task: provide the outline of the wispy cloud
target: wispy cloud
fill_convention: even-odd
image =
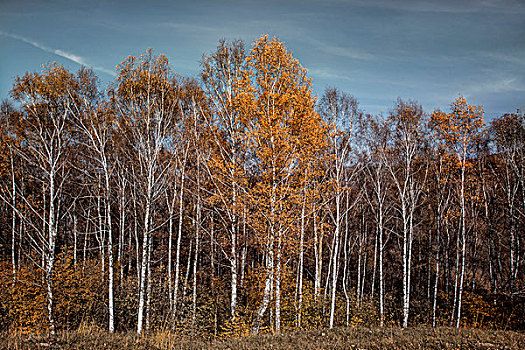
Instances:
[[[403,0],[399,1],[383,0],[338,0],[342,2],[365,7],[383,8],[392,9],[399,11],[416,12],[443,13],[452,13],[456,14],[461,13],[501,13],[517,15],[525,13],[525,4],[519,0],[467,0],[463,1],[451,0],[432,1],[426,0]]]
[[[472,95],[480,94],[503,93],[517,92],[520,93],[525,92],[525,85],[519,80],[513,77],[501,77],[483,81],[476,84],[472,84],[467,86],[465,90],[467,96]]]
[[[220,28],[209,26],[194,24],[169,22],[165,22],[160,24],[160,25],[182,31],[183,32],[187,32],[195,34],[214,34],[221,30]]]
[[[352,59],[368,61],[377,59],[378,58],[374,55],[358,48],[346,46],[340,46],[332,45],[328,43],[315,39],[311,38],[307,40],[307,41],[318,49],[330,55],[348,58]]]
[[[504,53],[498,52],[487,52],[481,53],[482,56],[487,57],[494,60],[503,62],[508,63],[519,66],[525,66],[525,50],[524,50],[520,52],[509,53],[509,52]]]
[[[353,81],[354,79],[344,74],[341,74],[341,72],[336,72],[333,70],[327,67],[318,67],[320,68],[316,68],[310,69],[308,71],[309,75],[312,76],[316,78],[324,79],[345,80]]]
[[[91,65],[82,57],[69,52],[64,51],[60,49],[55,49],[33,40],[19,35],[0,31],[0,35],[1,35],[17,40],[21,41],[39,49],[46,52],[51,53],[69,60],[78,64],[88,66],[92,66],[94,70],[108,74],[112,76],[116,76],[115,72],[109,69],[95,65]]]

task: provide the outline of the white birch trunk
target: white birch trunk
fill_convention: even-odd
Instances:
[[[153,185],[152,173],[153,169],[149,169],[148,180],[147,178],[148,184],[146,199],[144,222],[143,242],[142,251],[142,257],[139,275],[140,276],[139,283],[139,297],[137,329],[137,333],[141,334],[143,329],[145,300],[146,296],[146,279],[148,259],[148,252],[150,241],[150,226],[151,204],[152,185]]]
[[[55,170],[52,168],[49,173],[49,205],[48,228],[48,242],[46,258],[46,264],[47,262],[45,277],[47,293],[47,305],[49,328],[50,333],[53,337],[56,333],[55,329],[54,308],[53,279],[55,256],[55,249],[57,233],[55,211]]]
[[[320,235],[319,232],[317,222],[317,214],[314,206],[313,215],[314,244],[315,266],[314,293],[314,299],[317,304],[322,282],[322,261],[323,263],[322,257],[323,239],[322,230]]]
[[[11,235],[11,252],[12,268],[12,272],[13,282],[16,281],[16,223],[16,193],[15,176],[13,160],[13,156],[11,154],[11,164],[12,198],[12,212]]]
[[[461,190],[460,194],[461,198],[461,237],[462,241],[461,256],[461,270],[459,286],[457,311],[456,328],[459,328],[461,319],[461,315],[462,299],[464,280],[465,273],[466,253],[466,214],[465,191],[465,172],[466,152],[464,149],[463,154],[461,173]]]
[[[175,324],[176,315],[177,311],[178,293],[179,289],[180,271],[180,256],[182,233],[183,209],[183,202],[185,179],[185,165],[183,165],[181,171],[181,183],[179,195],[179,213],[178,232],[176,248],[175,274],[173,296],[173,308],[172,317],[173,327]]]
[[[201,209],[200,186],[200,175],[198,172],[197,179],[197,215],[195,229],[195,252],[193,264],[193,280],[192,303],[192,323],[193,329],[196,324],[197,302],[197,273],[199,253],[200,236],[201,214]]]
[[[336,292],[338,275],[337,276],[338,268],[338,261],[339,245],[340,237],[339,239],[340,231],[340,215],[341,215],[339,185],[338,186],[336,198],[336,217],[334,237],[334,250],[332,260],[332,276],[331,297],[330,320],[329,327],[333,328],[334,324],[335,312]]]
[[[105,175],[106,197],[106,220],[108,239],[108,309],[109,313],[108,328],[110,333],[113,333],[115,328],[114,323],[114,290],[113,286],[114,278],[113,246],[112,224],[111,211],[111,192],[109,175],[109,171],[108,167],[107,162],[104,155],[103,160],[103,164]]]

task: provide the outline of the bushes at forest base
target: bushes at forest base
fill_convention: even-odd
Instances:
[[[462,300],[462,306],[461,327],[500,329],[510,329],[521,330],[525,329],[525,300],[522,298],[514,298],[505,294],[489,294],[483,291],[465,291]],[[438,300],[438,320],[440,325],[447,325],[450,321],[452,311],[450,307],[444,307],[444,305],[452,305],[454,296],[452,293],[448,295],[440,292]]]
[[[107,313],[105,305],[106,301],[105,284],[101,277],[99,261],[87,261],[80,264],[75,268],[70,258],[65,258],[65,254],[58,256],[55,264],[54,285],[54,311],[55,323],[59,329],[77,329],[83,321],[103,324],[102,321]],[[0,281],[0,326],[3,331],[15,331],[27,333],[40,333],[47,332],[48,328],[47,293],[45,287],[44,276],[42,271],[21,266],[16,269],[16,276],[14,280],[11,266],[4,262],[1,266]]]
[[[150,332],[169,331],[174,335],[186,336],[190,335],[208,339],[216,337],[225,338],[247,335],[250,331],[253,315],[259,305],[262,295],[256,292],[262,285],[258,271],[248,269],[239,296],[238,312],[234,320],[228,316],[229,304],[229,284],[227,278],[198,274],[199,283],[195,320],[193,320],[191,279],[187,281],[186,294],[181,296],[177,314],[177,324],[172,326],[167,289],[166,272],[160,268],[152,273],[151,306],[149,320]],[[86,325],[92,325],[106,330],[108,321],[107,302],[107,271],[103,276],[101,260],[91,260],[80,262],[75,266],[67,254],[60,254],[57,259],[54,279],[55,307],[55,319],[58,330],[75,330]],[[41,272],[20,265],[16,272],[16,280],[13,280],[12,266],[5,262],[0,265],[0,331],[39,334],[47,333],[47,297]],[[492,295],[479,291],[464,291],[461,327],[503,329],[525,329],[525,300],[499,295]],[[136,326],[138,298],[136,275],[130,274],[122,281],[116,272],[115,289],[115,318],[118,331],[134,331]],[[327,326],[330,308],[328,295],[322,289],[315,300],[312,280],[304,280],[300,329],[305,330],[321,329]],[[380,319],[377,296],[372,300],[366,295],[357,303],[355,289],[348,289],[348,326],[374,327],[379,325]],[[282,280],[281,327],[283,331],[297,329],[298,299],[295,288],[295,277],[285,269]],[[411,325],[430,325],[432,312],[431,303],[414,301],[411,306]],[[440,293],[438,297],[437,325],[450,325],[454,294]],[[400,301],[385,295],[385,326],[398,326],[402,315],[398,313]],[[337,326],[345,326],[347,322],[347,300],[343,293],[337,293],[335,318]],[[263,321],[260,333],[271,333],[274,328],[275,317],[274,312],[275,305],[272,299]]]
[[[24,333],[41,333],[47,331],[47,322],[46,297],[44,292],[44,288],[41,286],[42,280],[41,274],[33,275],[30,270],[23,268],[17,270],[17,277],[14,281],[11,266],[8,262],[3,262],[0,266],[1,270],[0,275],[0,330],[10,332],[16,331]]]

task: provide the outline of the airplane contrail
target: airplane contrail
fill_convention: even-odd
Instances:
[[[80,56],[58,49],[51,48],[43,44],[25,37],[15,34],[0,31],[0,34],[10,38],[24,42],[46,52],[54,54],[69,60],[78,64],[88,66],[92,66],[94,70],[98,71],[114,76],[117,74],[114,71],[98,66],[88,64],[84,58]]]

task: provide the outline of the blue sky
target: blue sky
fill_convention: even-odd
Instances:
[[[525,0],[426,1],[422,0],[338,0],[316,1],[311,0],[247,1],[229,0],[157,1],[111,0],[103,1],[51,0],[47,1],[3,0],[0,5],[0,99],[6,98],[16,76],[41,69],[42,64],[55,61],[73,70],[83,64],[95,68],[103,87],[114,79],[114,67],[129,55],[139,55],[149,48],[167,55],[176,72],[186,76],[198,77],[202,55],[213,51],[221,37],[230,40],[243,39],[248,46],[263,33],[279,37],[309,71],[315,93],[320,96],[326,87],[335,86],[355,96],[364,111],[371,113],[388,112],[397,98],[418,100],[429,113],[437,107],[447,111],[449,104],[462,93],[470,104],[484,105],[488,119],[525,106]]]

